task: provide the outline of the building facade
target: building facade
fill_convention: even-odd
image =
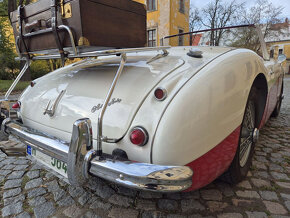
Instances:
[[[280,23],[272,25],[270,29],[275,30],[279,33],[274,36],[269,37],[265,39],[270,55],[271,58],[277,59],[279,55],[283,54],[287,57],[286,61],[283,66],[284,67],[284,71],[288,74],[290,74],[290,23],[288,18],[286,18],[284,23]]]
[[[141,3],[146,4],[147,10],[147,46],[160,46],[162,38],[169,35],[173,35],[185,32],[189,32],[189,18],[190,0],[133,0]],[[166,45],[176,46],[180,45],[189,46],[189,36],[182,36],[163,40],[163,44]]]

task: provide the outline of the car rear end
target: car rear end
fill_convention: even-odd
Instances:
[[[146,98],[156,84],[183,63],[177,57],[169,57],[164,60],[155,62],[149,66],[146,62],[155,56],[124,59],[123,54],[119,63],[120,58],[106,59],[100,61],[88,60],[63,68],[34,81],[24,92],[19,99],[18,114],[18,119],[7,118],[2,123],[1,134],[7,137],[11,134],[19,138],[27,147],[27,154],[32,156],[68,179],[71,184],[80,185],[84,184],[95,176],[126,186],[139,189],[168,192],[181,191],[191,186],[192,169],[184,166],[173,166],[155,165],[150,163],[150,146],[144,146],[148,140],[148,132],[144,127],[136,125],[132,127],[132,121]],[[125,146],[120,147],[119,141]],[[144,150],[146,151],[149,155],[144,155]],[[126,70],[123,69],[126,61]],[[114,84],[116,79],[120,80]]]

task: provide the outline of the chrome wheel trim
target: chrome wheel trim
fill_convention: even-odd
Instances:
[[[246,164],[250,155],[251,149],[253,145],[254,141],[253,140],[253,135],[255,130],[255,124],[254,122],[255,118],[253,113],[254,111],[254,106],[252,102],[249,102],[248,106],[246,109],[245,115],[244,117],[243,124],[241,130],[241,134],[239,148],[240,151],[239,156],[239,162],[241,167],[244,167]]]
[[[256,143],[258,141],[259,137],[259,129],[255,128],[252,135],[253,135],[253,142]]]

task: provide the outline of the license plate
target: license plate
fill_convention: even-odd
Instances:
[[[34,157],[36,159],[46,166],[52,169],[63,176],[67,178],[67,165],[66,163],[55,158],[49,156],[43,153],[28,145],[27,146],[27,154]]]

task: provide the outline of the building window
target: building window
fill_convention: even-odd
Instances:
[[[147,11],[153,11],[157,10],[157,5],[156,4],[157,0],[147,0]]]
[[[184,0],[180,0],[179,3],[179,12],[184,13],[185,11],[185,4]]]
[[[156,34],[156,29],[151,29],[153,30],[148,30],[147,33],[148,43],[147,43],[149,47],[155,47],[156,45],[156,40],[157,42],[156,37],[157,39]]]
[[[178,43],[179,46],[183,46],[184,42],[184,36],[182,35],[183,36],[179,36]],[[183,33],[184,31],[181,29],[179,29],[179,34]]]
[[[272,48],[270,51],[270,58],[274,58],[274,50]]]
[[[283,54],[283,49],[279,49],[279,55]]]

